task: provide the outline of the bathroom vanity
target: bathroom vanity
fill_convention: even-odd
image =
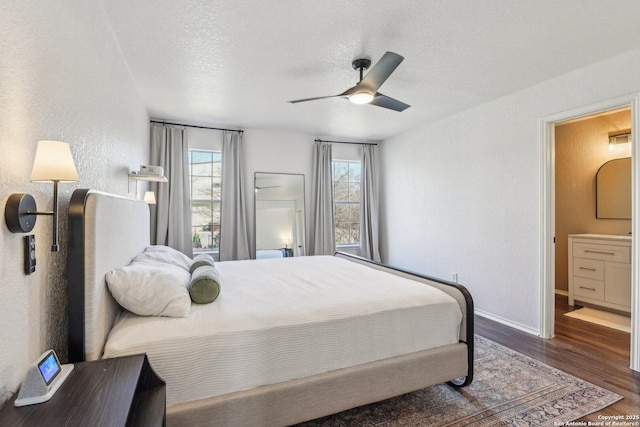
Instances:
[[[572,234],[568,236],[568,271],[569,305],[573,306],[575,301],[625,312],[630,312],[631,298],[631,236],[622,235]]]

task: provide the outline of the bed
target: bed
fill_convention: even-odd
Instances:
[[[298,257],[215,263],[223,279],[219,299],[208,305],[193,305],[190,316],[178,319],[137,316],[120,308],[105,285],[105,274],[126,265],[149,246],[149,207],[141,202],[92,190],[77,189],[70,200],[68,263],[69,287],[69,360],[75,362],[145,352],[153,368],[167,383],[167,424],[172,425],[248,425],[257,426],[291,425],[448,381],[456,387],[470,384],[473,377],[473,301],[463,286],[415,274],[347,254],[324,257]]]
[[[277,258],[281,258],[285,257],[285,251],[282,249],[257,249],[256,252],[256,259],[264,259]]]

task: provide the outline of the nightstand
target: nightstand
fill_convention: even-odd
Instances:
[[[114,426],[164,426],[166,417],[166,393],[164,381],[158,377],[149,364],[146,354],[76,363],[74,369],[53,397],[49,401],[39,404],[15,408],[14,403],[18,393],[4,405],[0,411],[0,426]]]

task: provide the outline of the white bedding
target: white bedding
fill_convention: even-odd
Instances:
[[[167,383],[167,406],[289,380],[408,353],[458,342],[462,314],[455,300],[437,289],[336,257],[323,256],[225,262],[215,263],[221,277],[221,292],[217,300],[210,304],[201,305],[193,304],[189,318],[143,317],[126,312],[116,322],[105,345],[104,358],[146,352],[154,369]]]

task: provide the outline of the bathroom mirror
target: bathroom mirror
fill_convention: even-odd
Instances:
[[[612,159],[601,166],[596,175],[596,203],[597,207],[596,218],[601,219],[631,219],[631,201],[632,197],[631,188],[632,181],[631,164],[631,158]]]
[[[255,196],[255,219],[256,259],[279,257],[302,256],[306,255],[305,226],[304,174],[288,174],[256,172],[254,180]]]

